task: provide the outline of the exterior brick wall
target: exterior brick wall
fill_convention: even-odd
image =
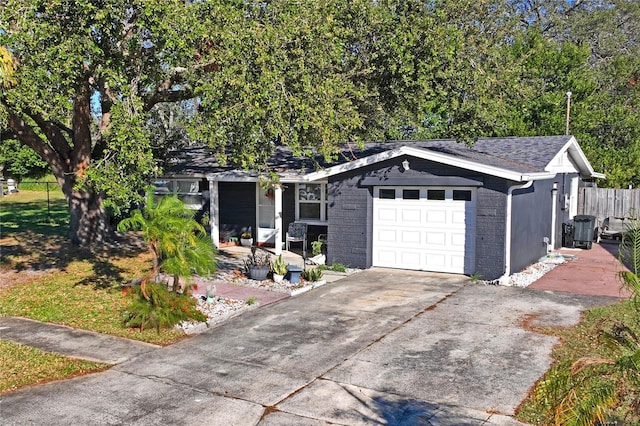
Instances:
[[[504,272],[505,227],[506,193],[508,187],[506,181],[492,177],[485,177],[484,186],[478,189],[476,209],[476,273],[483,279],[493,280],[501,276]]]
[[[336,179],[331,179],[328,185],[328,193],[329,211],[327,241],[327,259],[328,263],[338,262],[351,267],[364,268],[371,266],[369,250],[372,227],[370,220],[371,193],[369,187],[360,187],[358,183],[363,176],[359,173],[338,175]]]

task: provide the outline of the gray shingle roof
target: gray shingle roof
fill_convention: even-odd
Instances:
[[[407,141],[369,142],[361,148],[357,146],[344,146],[336,161],[328,162],[317,160],[320,167],[328,167],[377,154],[405,146],[438,153],[484,165],[496,167],[509,171],[520,173],[543,172],[545,168],[572,137],[568,136],[539,136],[535,137],[519,137],[479,139],[471,148],[450,139]],[[206,176],[207,174],[233,171],[233,167],[219,165],[209,149],[203,147],[189,147],[174,152],[172,160],[166,170],[168,175],[187,175]],[[269,161],[269,165],[283,174],[297,175],[314,171],[316,167],[311,159],[295,157],[289,147],[277,147],[276,151]]]

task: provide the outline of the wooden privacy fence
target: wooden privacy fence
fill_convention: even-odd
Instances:
[[[600,221],[607,217],[632,218],[638,218],[640,214],[640,189],[589,188],[580,188],[578,200],[578,214],[591,215],[596,216]]]

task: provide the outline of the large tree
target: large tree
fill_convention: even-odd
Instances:
[[[5,122],[2,140],[12,137],[31,148],[48,162],[68,200],[71,217],[70,239],[78,244],[102,241],[108,232],[105,200],[117,208],[138,193],[156,166],[152,153],[158,128],[148,125],[167,111],[159,104],[189,100],[185,123],[193,138],[214,148],[221,160],[251,169],[260,166],[276,144],[286,144],[302,155],[335,155],[337,143],[401,137],[451,136],[466,140],[489,132],[495,122],[487,112],[492,94],[503,85],[497,75],[503,66],[495,48],[506,42],[507,17],[493,3],[468,0],[426,2],[414,0],[375,2],[369,0],[214,1],[194,2],[150,0],[123,2],[115,0],[5,0],[0,11],[0,43],[13,55],[15,71],[0,93],[0,110]]]
[[[559,134],[565,128],[566,92],[572,92],[570,116],[570,132],[578,137],[585,152],[595,167],[607,175],[606,185],[614,187],[640,186],[640,175],[636,172],[640,166],[640,115],[638,108],[640,97],[640,3],[634,0],[528,0],[513,2],[513,15],[519,17],[521,33],[506,49],[507,60],[514,67],[522,67],[520,82],[531,90],[523,97],[504,101],[503,122],[508,123],[503,134],[515,135],[526,134]]]
[[[146,124],[150,111],[159,103],[192,98],[193,94],[187,78],[212,70],[212,55],[202,49],[206,35],[193,14],[195,8],[178,1],[55,1],[4,1],[0,12],[0,46],[4,46],[13,54],[15,71],[0,93],[0,102],[5,122],[2,141],[12,137],[32,149],[48,162],[68,201],[70,213],[70,238],[75,244],[102,241],[108,233],[108,220],[103,201],[108,196],[117,206],[143,185],[146,177],[154,168]]]

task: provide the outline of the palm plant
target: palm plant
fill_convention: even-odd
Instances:
[[[156,200],[153,193],[149,192],[143,209],[134,210],[131,216],[121,221],[118,226],[118,230],[123,231],[133,230],[140,231],[153,256],[153,267],[149,274],[142,279],[141,288],[146,297],[145,285],[148,280],[157,281],[160,273],[165,273],[173,277],[172,287],[175,292],[179,289],[179,278],[190,279],[194,273],[205,276],[212,274],[216,270],[215,255],[215,249],[203,226],[194,219],[192,211],[186,208],[183,202],[174,196],[163,196]]]

